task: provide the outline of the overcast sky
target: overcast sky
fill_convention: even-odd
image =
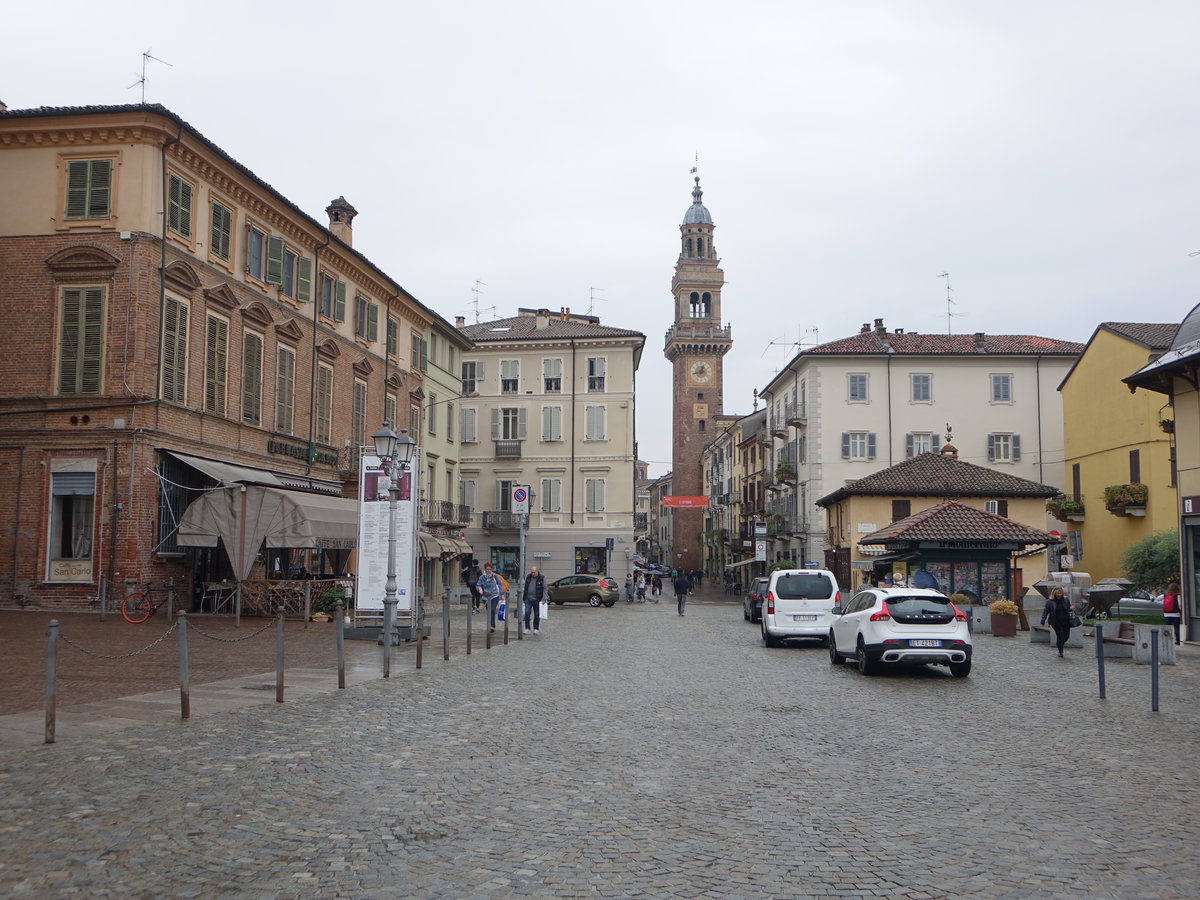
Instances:
[[[168,107],[318,220],[338,194],[356,205],[355,247],[445,318],[476,317],[473,288],[480,280],[480,320],[513,315],[519,306],[593,310],[605,324],[643,331],[648,339],[638,378],[639,439],[653,476],[670,469],[669,368],[660,351],[672,314],[670,284],[696,155],[726,279],[722,308],[735,342],[726,360],[725,412],[750,412],[753,388],[764,386],[804,342],[844,338],[875,318],[912,330],[1033,334],[1084,341],[1101,321],[1179,322],[1200,298],[1200,227],[1200,3],[1189,2],[831,2],[528,2],[312,3],[65,3],[8,5],[0,97],[10,108],[138,102],[142,50],[171,64],[149,62],[145,99]],[[948,321],[944,272],[950,272],[956,317]]]

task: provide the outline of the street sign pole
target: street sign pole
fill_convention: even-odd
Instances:
[[[528,485],[517,485],[513,487],[512,502],[512,507],[514,514],[518,515],[519,531],[519,567],[516,581],[517,587],[517,634],[518,640],[523,640],[524,598],[524,592],[521,586],[527,572],[526,559],[526,530],[530,504],[530,489]],[[512,614],[513,599],[509,597],[509,615]]]

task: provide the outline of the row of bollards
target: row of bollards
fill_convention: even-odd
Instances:
[[[48,625],[44,742],[50,744],[56,742],[57,690],[57,668],[56,651],[59,639],[60,622],[52,619]],[[181,720],[190,720],[190,683],[188,614],[181,609],[177,614],[180,699]],[[285,653],[284,612],[281,606],[275,618],[275,647],[276,703],[283,703],[285,692]],[[345,655],[345,616],[343,602],[339,599],[336,606],[335,631],[338,689],[346,689]],[[442,637],[443,661],[450,661],[450,595],[448,590],[444,593],[442,607]],[[415,666],[422,669],[423,627],[424,610],[422,604],[419,608],[417,621],[418,629]],[[467,628],[466,654],[472,653],[472,605],[468,599],[466,612]],[[387,678],[391,652],[391,639],[384,641],[384,673]],[[508,615],[504,619],[503,641],[508,644]],[[492,643],[492,635],[489,629],[485,646],[490,650]]]

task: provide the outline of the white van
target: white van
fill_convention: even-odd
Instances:
[[[770,574],[766,597],[762,604],[761,629],[764,644],[769,647],[777,646],[787,638],[806,638],[826,640],[834,618],[830,610],[840,604],[840,590],[833,572],[823,569],[778,569]]]

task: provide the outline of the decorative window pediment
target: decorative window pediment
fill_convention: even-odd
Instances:
[[[317,354],[322,357],[331,360],[337,359],[340,355],[341,351],[336,341],[332,339],[327,339],[317,344],[316,349]]]
[[[206,300],[210,305],[214,304],[232,310],[237,309],[240,305],[237,297],[233,290],[227,285],[221,284],[213,288],[205,289],[203,293]],[[171,269],[168,269],[169,276]]]
[[[276,327],[276,337],[280,340],[292,343],[297,343],[303,338],[303,332],[293,319],[289,319]]]
[[[364,376],[369,376],[375,370],[367,358],[364,356],[356,360],[353,365],[354,373]]]
[[[398,372],[392,371],[385,380],[385,383],[388,388],[396,390],[400,389],[403,385],[403,380]]]
[[[256,302],[252,302],[242,309],[243,318],[264,326],[269,326],[274,323],[270,312],[262,303]]]
[[[46,261],[47,267],[59,274],[91,273],[104,272],[111,273],[120,263],[120,259],[103,249],[87,245],[79,245],[65,248],[51,255]]]
[[[416,403],[425,401],[425,391],[419,387],[409,393],[410,402]]]

